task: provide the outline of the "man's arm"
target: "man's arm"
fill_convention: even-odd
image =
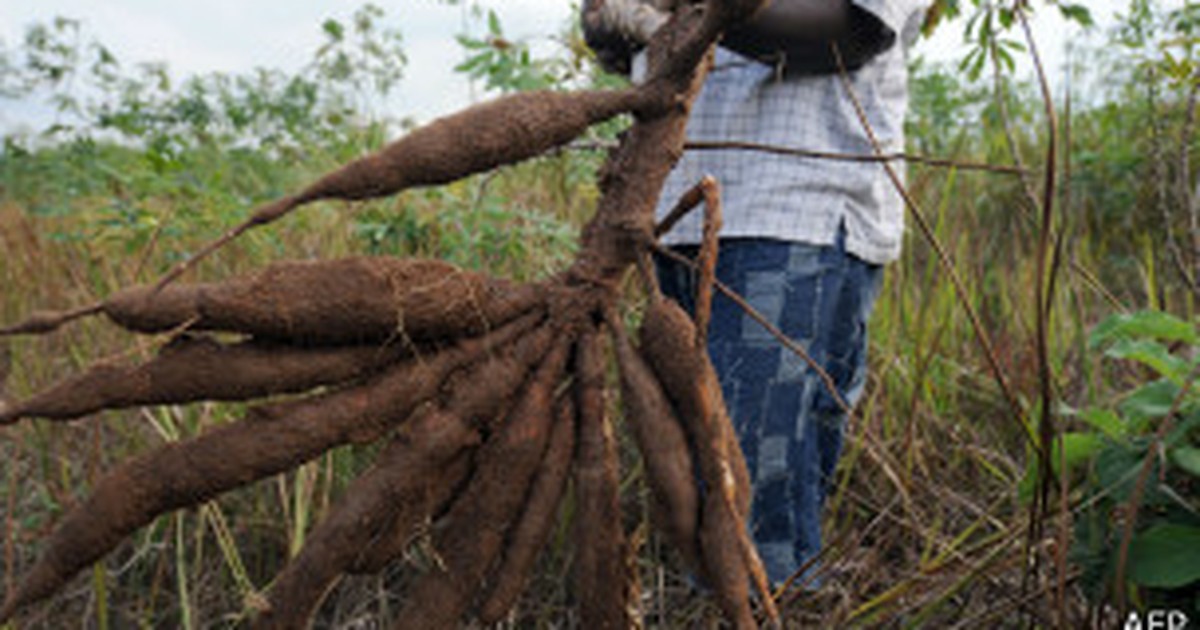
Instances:
[[[831,43],[836,43],[849,70],[857,69],[895,43],[897,36],[874,15],[860,8],[848,0],[774,0],[745,23],[729,30],[722,41],[722,45],[741,54],[770,63],[782,63],[786,75],[807,75],[837,72],[837,62],[831,51]]]

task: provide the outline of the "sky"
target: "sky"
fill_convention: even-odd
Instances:
[[[86,33],[108,46],[123,63],[165,62],[176,78],[211,72],[242,72],[258,67],[292,70],[302,67],[322,40],[320,25],[326,18],[348,19],[366,0],[326,0],[322,2],[299,2],[292,0],[35,0],[0,0],[0,40],[10,48],[18,45],[28,24],[61,16],[81,20]],[[451,70],[465,54],[453,38],[465,28],[481,29],[479,22],[472,22],[464,8],[436,0],[375,0],[386,12],[386,23],[401,30],[410,64],[390,106],[399,110],[389,114],[425,121],[461,108],[476,96],[467,80]],[[510,37],[528,39],[536,45],[546,46],[573,16],[570,0],[481,0],[482,6],[496,8]],[[1080,34],[1063,24],[1055,11],[1041,10],[1034,21],[1038,44],[1052,70],[1063,65],[1065,43]],[[955,59],[961,48],[958,25],[943,26],[934,38],[920,42],[914,52],[932,59]],[[0,133],[46,117],[44,104],[0,102]],[[1110,23],[1113,12],[1127,6],[1129,0],[1084,0],[1101,24]]]

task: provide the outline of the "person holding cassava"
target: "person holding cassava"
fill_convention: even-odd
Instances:
[[[865,381],[867,342],[866,324],[881,283],[883,266],[899,257],[903,228],[903,202],[880,163],[795,156],[755,150],[749,145],[770,145],[837,154],[872,154],[875,150],[848,91],[852,91],[885,154],[904,150],[903,125],[907,102],[906,49],[918,35],[929,0],[774,0],[746,22],[727,31],[715,53],[712,68],[687,123],[690,147],[676,166],[660,197],[659,218],[708,174],[718,181],[724,215],[716,275],[791,338],[798,340],[837,387],[831,392],[821,374],[785,347],[730,300],[716,296],[706,343],[754,483],[750,529],[772,585],[780,586],[791,578],[814,585],[802,571],[821,552],[821,510],[840,451],[847,409],[859,399]],[[604,68],[640,79],[639,50],[669,17],[670,0],[587,0],[581,9],[584,34]],[[697,280],[692,268],[660,255],[656,265],[662,292],[692,310]],[[665,244],[693,259],[702,240],[702,215],[693,211],[662,237]]]

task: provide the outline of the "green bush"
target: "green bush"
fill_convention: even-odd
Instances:
[[[1076,414],[1089,430],[1063,435],[1078,446],[1070,459],[1087,457],[1088,467],[1083,507],[1076,522],[1071,558],[1081,569],[1086,589],[1094,599],[1129,597],[1141,608],[1177,609],[1200,613],[1200,390],[1194,387],[1200,362],[1200,332],[1194,322],[1188,322],[1157,310],[1112,316],[1094,328],[1089,345],[1114,362],[1129,386],[1111,399]]]

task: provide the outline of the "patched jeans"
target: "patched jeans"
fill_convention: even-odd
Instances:
[[[724,397],[744,450],[754,486],[751,531],[772,583],[778,585],[795,573],[821,551],[821,510],[840,453],[846,417],[818,374],[720,292],[715,294],[707,347],[720,379]],[[860,396],[866,378],[867,320],[880,287],[883,269],[846,253],[842,236],[834,246],[817,246],[764,239],[722,239],[716,275],[790,337],[799,342],[831,376],[844,400],[853,405]],[[696,279],[691,269],[659,256],[658,273],[663,292],[693,311]],[[697,248],[687,245],[676,250],[694,259]]]

